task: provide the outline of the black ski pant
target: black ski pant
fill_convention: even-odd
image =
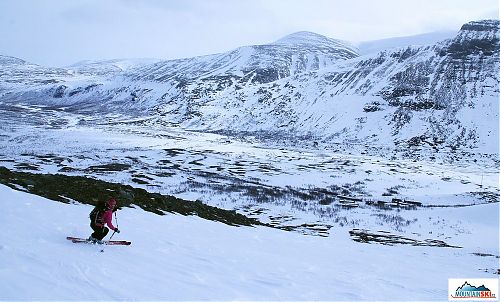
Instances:
[[[92,222],[91,221],[90,227],[95,231],[90,235],[94,238],[98,240],[101,240],[108,234],[109,230],[107,227],[103,226],[99,226]]]

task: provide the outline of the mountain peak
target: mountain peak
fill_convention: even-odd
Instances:
[[[500,20],[482,20],[478,21],[472,21],[465,24],[461,27],[462,31],[466,30],[473,31],[498,31],[500,27]]]
[[[347,44],[344,42],[339,40],[333,39],[327,37],[313,32],[305,31],[300,31],[288,35],[276,41],[271,44],[286,45],[296,45],[313,44],[328,45],[337,46]]]
[[[483,20],[479,21],[474,21],[464,24],[461,28],[457,36],[453,40],[448,50],[456,55],[465,55],[485,53],[491,54],[500,50],[500,45],[498,37],[500,30],[500,20]]]
[[[313,32],[305,31],[300,31],[288,35],[270,44],[271,45],[298,46],[303,46],[325,48],[340,49],[344,49],[349,52],[356,56],[358,55],[358,49],[352,44],[346,41],[339,40],[330,38]]]
[[[323,43],[327,42],[336,41],[322,35],[307,31],[300,31],[287,35],[273,43],[274,44],[308,44],[316,42]]]
[[[9,56],[0,55],[0,65],[20,65],[27,64],[27,62],[21,59],[15,57]]]

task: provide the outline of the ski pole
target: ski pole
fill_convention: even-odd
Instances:
[[[118,227],[117,216],[115,211],[115,219],[116,229],[120,229]],[[116,233],[115,229],[109,240],[111,240],[115,233]]]
[[[115,214],[115,221],[116,227],[115,229],[118,229],[118,225],[116,212],[114,212]],[[113,233],[108,241],[112,241],[111,240],[115,234],[117,232],[114,230]],[[104,246],[100,251],[101,253],[104,252]]]

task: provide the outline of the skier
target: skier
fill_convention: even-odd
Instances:
[[[95,243],[102,243],[102,239],[108,234],[109,230],[105,225],[107,224],[115,233],[120,233],[120,230],[112,224],[112,213],[117,210],[115,209],[117,201],[113,198],[110,198],[107,202],[99,204],[93,209],[89,216],[91,220],[90,226],[94,231],[88,239],[88,241]]]

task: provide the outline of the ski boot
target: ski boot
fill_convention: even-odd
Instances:
[[[86,240],[93,244],[103,244],[105,243],[101,240],[99,240],[91,236]]]

